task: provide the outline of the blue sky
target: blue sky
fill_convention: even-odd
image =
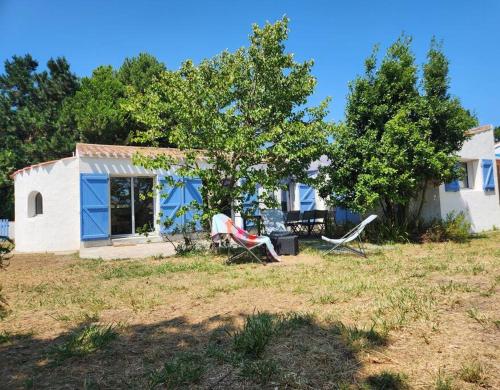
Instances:
[[[126,57],[145,51],[155,55],[171,69],[177,69],[182,61],[189,58],[195,61],[212,56],[225,49],[233,50],[247,44],[252,24],[278,20],[285,14],[291,19],[290,27],[291,31],[287,47],[300,60],[315,59],[314,75],[318,78],[318,88],[309,103],[315,104],[328,95],[332,97],[330,118],[336,120],[342,119],[348,82],[363,71],[363,61],[377,42],[383,50],[404,31],[414,38],[414,50],[419,64],[424,62],[430,39],[433,35],[444,41],[444,48],[451,64],[452,93],[460,98],[464,106],[472,110],[478,115],[480,123],[500,125],[500,0],[469,1],[465,0],[379,0],[322,1],[262,0],[243,1],[177,0],[162,1],[50,0],[0,0],[0,58],[2,62],[13,55],[30,53],[43,65],[49,57],[66,56],[74,72],[81,76],[88,75],[97,65],[108,64],[118,67]]]

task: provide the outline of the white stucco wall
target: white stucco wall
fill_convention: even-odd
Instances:
[[[16,174],[14,179],[15,191],[15,234],[16,252],[36,252],[75,251],[80,248],[79,191],[78,158],[68,158],[51,163],[27,169]],[[28,206],[30,194],[35,191],[41,193],[43,198],[43,214],[30,217],[28,213]]]
[[[478,232],[491,229],[495,226],[500,228],[500,210],[499,187],[496,164],[494,162],[495,158],[493,128],[489,130],[481,132],[476,134],[465,143],[459,154],[462,161],[469,163],[469,176],[470,188],[465,189],[455,192],[446,192],[444,184],[439,187],[440,208],[441,216],[444,219],[449,212],[464,212],[471,223],[473,232]],[[493,160],[493,164],[495,183],[495,191],[483,191],[483,176],[481,164],[481,159],[488,159]]]

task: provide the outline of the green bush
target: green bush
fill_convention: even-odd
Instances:
[[[448,214],[444,220],[438,220],[433,222],[426,230],[421,239],[425,242],[441,242],[445,241],[462,242],[467,242],[470,238],[471,223],[466,218],[465,214],[461,212],[457,214],[453,212]]]

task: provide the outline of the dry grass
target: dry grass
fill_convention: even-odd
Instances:
[[[7,270],[0,273],[0,282],[11,311],[0,322],[0,388],[146,388],[150,387],[227,388],[396,388],[500,388],[498,286],[500,279],[500,233],[494,232],[465,244],[398,245],[374,251],[368,259],[339,255],[323,259],[312,246],[303,247],[300,256],[286,258],[282,263],[265,266],[254,264],[225,265],[223,258],[203,255],[182,258],[116,261],[88,261],[72,256],[16,255]],[[112,338],[105,329],[113,329]]]

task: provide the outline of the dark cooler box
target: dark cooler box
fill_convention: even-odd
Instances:
[[[290,233],[271,233],[269,236],[274,247],[278,255],[298,255],[298,236]]]

